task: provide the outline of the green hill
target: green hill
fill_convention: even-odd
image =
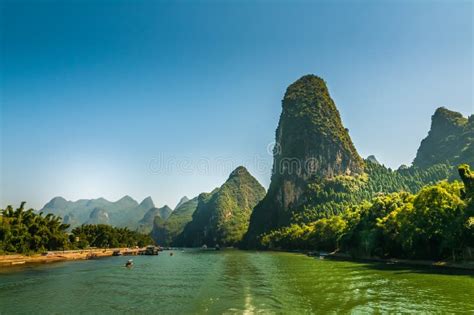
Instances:
[[[433,123],[428,136],[422,143],[412,167],[401,167],[395,171],[381,165],[372,155],[365,161],[360,158],[351,140],[347,130],[343,126],[337,109],[329,94],[325,83],[321,78],[310,75],[303,77],[288,87],[283,101],[282,112],[276,134],[276,143],[272,179],[267,195],[254,209],[243,246],[252,248],[260,245],[261,237],[273,230],[293,224],[305,224],[343,213],[349,206],[370,200],[380,194],[399,192],[416,193],[423,187],[454,176],[457,168],[457,164],[465,163],[472,164],[474,157],[473,115],[468,119],[457,113],[440,107],[433,116]]]
[[[162,217],[155,217],[152,230],[151,235],[157,244],[164,246],[168,246],[175,245],[174,241],[177,236],[182,232],[187,223],[188,223],[192,220],[192,216],[197,207],[198,201],[198,197],[193,198],[193,199],[180,202],[167,219],[163,219]]]
[[[201,194],[198,199],[198,204],[196,209],[192,216],[192,221],[187,224],[182,232],[178,237],[176,241],[177,245],[182,246],[200,246],[204,244],[211,246],[218,244],[225,246],[232,246],[241,241],[244,234],[247,230],[251,213],[256,204],[262,199],[265,194],[265,190],[258,182],[245,168],[241,166],[234,170],[230,175],[227,181],[219,188],[210,193]]]
[[[171,214],[173,210],[166,205],[164,207],[158,208],[154,207],[150,209],[146,212],[144,216],[138,223],[138,230],[139,232],[144,234],[148,234],[152,231],[154,224],[155,218],[159,218],[163,220],[166,220]]]
[[[474,114],[467,118],[460,113],[449,110],[443,107],[437,109],[432,118],[431,128],[426,138],[422,140],[415,159],[414,158],[413,166],[425,169],[435,164],[444,163],[455,167],[460,164],[465,163],[474,168]]]

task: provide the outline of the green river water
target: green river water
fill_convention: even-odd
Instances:
[[[123,266],[128,257],[113,257],[96,260],[56,263],[13,269],[0,268],[0,314],[6,314],[132,313],[161,314],[246,314],[261,313],[265,314],[346,313],[411,313],[415,312],[444,313],[474,313],[474,273],[426,268],[414,268],[382,264],[321,260],[299,254],[229,250],[217,251],[187,250],[174,252],[174,257],[163,251],[159,256],[134,256],[135,267],[129,270]]]

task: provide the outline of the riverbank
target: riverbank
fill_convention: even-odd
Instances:
[[[440,261],[420,260],[398,259],[396,258],[384,259],[372,257],[353,257],[348,254],[342,253],[331,253],[320,256],[319,252],[306,252],[307,255],[321,257],[325,259],[340,260],[348,261],[361,262],[384,263],[388,265],[399,265],[416,266],[420,266],[438,268],[447,268],[469,270],[474,271],[474,261],[460,262]]]
[[[127,248],[118,248],[114,249],[99,249],[79,250],[57,251],[51,251],[44,254],[23,255],[19,254],[4,255],[0,255],[0,268],[7,267],[22,265],[32,264],[49,263],[63,261],[92,259],[112,256],[113,252],[116,250],[124,251]]]

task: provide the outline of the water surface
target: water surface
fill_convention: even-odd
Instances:
[[[474,274],[451,270],[443,271],[428,268],[418,269],[390,265],[322,260],[311,258],[300,254],[228,250],[218,251],[187,250],[174,252],[174,257],[165,252],[157,256],[134,256],[135,266],[131,271],[123,266],[128,257],[113,257],[95,260],[58,263],[13,269],[0,269],[0,314],[32,313],[36,314],[71,313],[115,313],[119,312],[177,314],[290,313],[295,314],[314,313],[421,312],[453,312],[474,313]]]

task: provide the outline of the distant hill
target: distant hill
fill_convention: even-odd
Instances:
[[[110,223],[110,219],[108,213],[103,209],[99,208],[95,208],[90,214],[89,216],[89,220],[87,220],[86,224],[105,224],[109,225]]]
[[[86,223],[104,223],[120,227],[127,227],[134,230],[139,227],[139,221],[143,220],[145,215],[150,209],[155,208],[153,201],[150,197],[145,198],[140,204],[129,196],[125,196],[114,203],[103,198],[93,199],[84,199],[76,201],[68,201],[61,197],[55,197],[42,208],[39,212],[50,213],[62,217],[64,222],[70,224],[74,227]]]
[[[138,223],[138,230],[142,233],[143,233],[147,234],[151,232],[153,228],[155,219],[156,217],[160,218],[164,220],[168,219],[173,210],[166,205],[164,207],[160,208],[153,207],[146,212],[144,216]]]
[[[187,196],[183,196],[175,207],[174,210],[175,210],[185,203],[189,201],[190,200]]]
[[[231,246],[236,244],[241,241],[244,234],[247,230],[251,213],[254,206],[265,196],[265,190],[258,182],[245,168],[241,166],[234,170],[224,184],[210,193],[201,194],[198,199],[197,207],[192,216],[192,221],[187,224],[182,232],[178,237],[176,241],[177,245],[184,246],[201,246],[205,244],[209,246],[213,246],[217,244],[224,246]]]

